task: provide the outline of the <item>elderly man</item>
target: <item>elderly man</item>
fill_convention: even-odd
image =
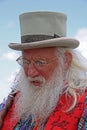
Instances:
[[[21,66],[20,72],[16,78],[14,84],[12,91],[8,96],[7,100],[1,104],[0,123],[1,130],[78,130],[87,129],[86,121],[86,117],[87,103],[86,95],[87,79],[86,75],[87,71],[87,64],[79,52],[75,49],[79,44],[78,40],[70,38],[66,38],[66,15],[62,13],[52,12],[30,12],[20,15],[21,40],[22,44],[14,43],[10,43],[9,46],[11,49],[22,51],[22,55],[16,60]]]

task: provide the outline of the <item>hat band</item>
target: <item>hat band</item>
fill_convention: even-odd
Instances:
[[[55,36],[45,35],[27,35],[21,36],[21,42],[23,43],[27,43],[32,42],[45,40],[50,39],[61,37],[56,34],[53,35]]]

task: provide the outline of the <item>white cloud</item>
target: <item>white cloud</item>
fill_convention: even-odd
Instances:
[[[86,58],[87,56],[87,28],[81,28],[83,29],[79,29],[75,37],[76,38],[80,41],[80,46],[78,47],[79,51],[80,49],[82,53]]]
[[[1,57],[1,59],[7,59],[12,60],[16,59],[19,55],[17,53],[13,52],[6,52],[8,53],[4,53]]]

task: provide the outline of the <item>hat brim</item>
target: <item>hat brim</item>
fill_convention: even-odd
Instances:
[[[59,47],[68,48],[72,48],[73,49],[78,47],[79,45],[79,41],[75,39],[71,38],[61,37],[63,38],[57,38],[51,39],[40,41],[33,42],[27,43],[11,43],[8,45],[11,49],[18,50],[22,50],[29,49],[38,48],[53,47]]]

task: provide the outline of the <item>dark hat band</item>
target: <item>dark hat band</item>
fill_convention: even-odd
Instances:
[[[21,42],[24,43],[34,42],[39,41],[50,39],[61,37],[56,34],[53,35],[55,36],[45,35],[27,35],[21,36]]]

